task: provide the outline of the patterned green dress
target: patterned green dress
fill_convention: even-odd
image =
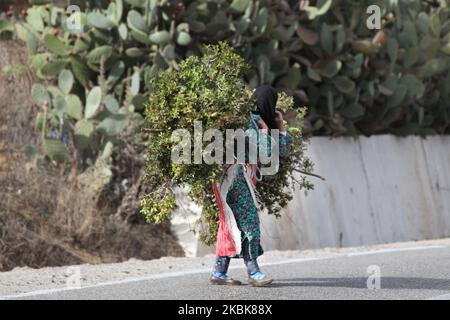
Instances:
[[[244,173],[244,168],[240,166],[235,179],[227,194],[226,200],[233,213],[239,229],[241,233],[241,253],[236,257],[247,259],[255,259],[264,253],[260,243],[260,223],[257,209],[248,186]],[[255,129],[258,134],[257,141],[259,146],[266,146],[263,151],[270,156],[270,144],[271,138],[267,135],[259,133],[258,128],[255,121],[251,121],[247,129]],[[291,137],[287,134],[280,133],[279,138],[279,153],[280,157],[286,156],[287,145],[291,142]],[[260,144],[260,139],[266,139],[265,143]],[[258,120],[254,117],[252,120]]]

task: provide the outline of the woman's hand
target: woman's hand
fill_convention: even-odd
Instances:
[[[286,130],[284,124],[284,120],[281,112],[280,111],[276,111],[275,114],[275,120],[277,124],[280,131],[281,132],[285,132]]]
[[[262,118],[255,122],[257,123],[259,127],[262,131],[263,134],[268,134],[269,130],[268,126],[267,125]]]

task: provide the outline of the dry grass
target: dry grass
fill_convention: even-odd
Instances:
[[[176,239],[171,232],[169,225],[156,226],[129,220],[136,209],[136,205],[126,206],[120,198],[115,204],[98,208],[98,199],[89,194],[76,183],[75,174],[71,168],[40,167],[34,162],[28,161],[23,151],[25,145],[39,146],[39,138],[34,129],[34,118],[37,111],[30,98],[29,93],[33,82],[32,73],[27,69],[28,57],[23,46],[15,42],[0,42],[0,270],[8,270],[18,266],[40,267],[82,263],[116,262],[132,258],[151,259],[169,255],[180,256],[183,252]],[[141,169],[138,165],[131,173],[121,169],[121,179],[127,175],[132,186],[126,196],[134,198],[137,188]],[[6,74],[1,72],[4,67],[9,65],[12,71]],[[124,216],[123,207],[127,211]]]

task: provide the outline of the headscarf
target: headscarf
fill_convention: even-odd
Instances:
[[[252,113],[259,114],[264,121],[270,129],[278,129],[278,126],[275,120],[276,105],[278,97],[277,91],[272,87],[268,85],[262,85],[255,89],[255,94],[257,109]]]

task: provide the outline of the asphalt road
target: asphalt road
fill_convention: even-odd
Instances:
[[[450,246],[431,246],[429,247],[407,248],[357,252],[329,258],[286,260],[262,266],[263,271],[276,280],[271,286],[257,288],[246,285],[235,287],[210,285],[207,280],[208,273],[204,270],[190,271],[187,275],[179,271],[151,278],[135,279],[95,285],[85,288],[67,290],[63,289],[29,293],[15,298],[26,299],[222,299],[450,299]],[[246,280],[245,270],[241,267],[242,261],[232,261],[231,273],[236,279]],[[378,283],[377,274],[381,275]]]

